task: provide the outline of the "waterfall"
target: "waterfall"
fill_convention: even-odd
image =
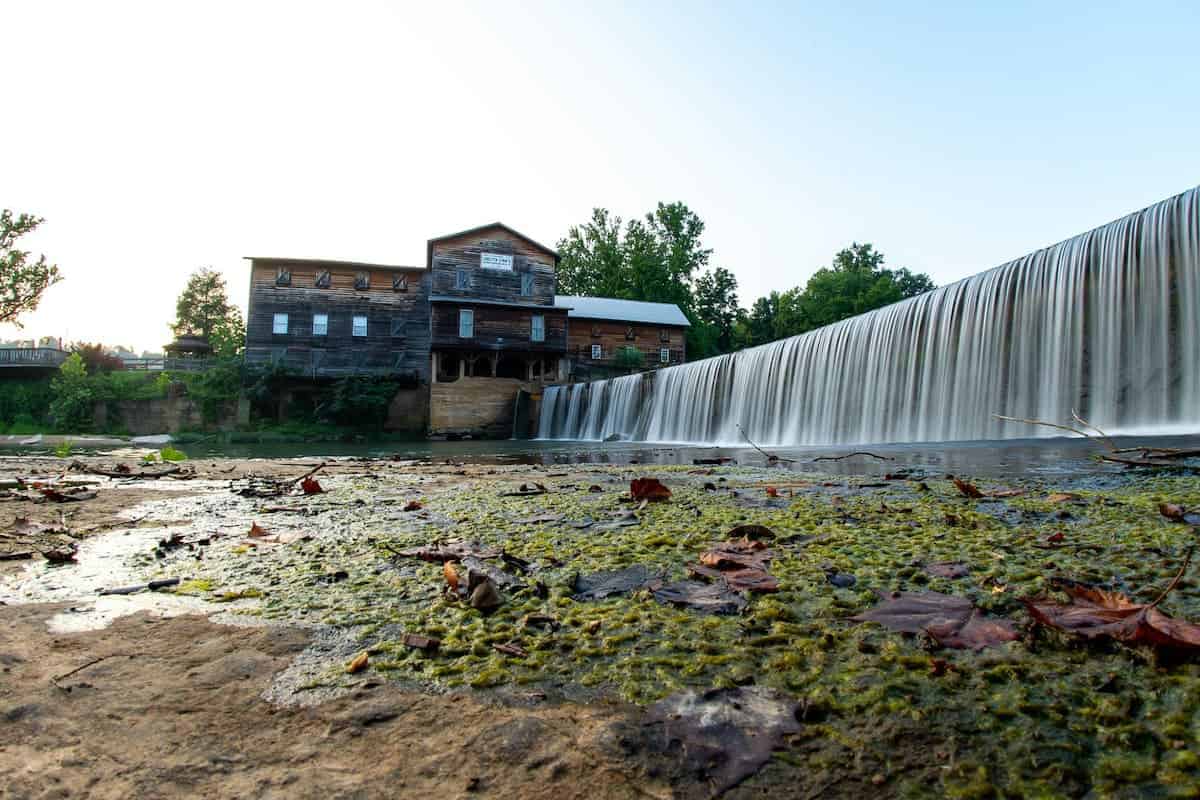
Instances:
[[[546,389],[539,420],[539,438],[599,440],[614,434],[640,441],[743,444],[740,428],[758,444],[780,446],[1014,438],[1047,434],[1047,430],[995,420],[994,413],[1064,423],[1074,410],[1091,423],[1109,432],[1171,428],[1200,431],[1200,191],[1200,186],[1089,232],[934,291],[800,335],[747,350],[648,373]]]

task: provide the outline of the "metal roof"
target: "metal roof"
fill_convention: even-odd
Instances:
[[[675,326],[690,326],[689,321],[677,305],[672,304],[617,299],[574,296],[555,296],[555,303],[557,307],[569,309],[567,318],[577,318],[607,320]]]
[[[291,263],[313,265],[323,265],[339,267],[369,268],[383,270],[426,271],[426,267],[407,265],[371,263],[366,262],[313,258],[300,258],[269,256],[244,256],[243,259],[267,263]]]

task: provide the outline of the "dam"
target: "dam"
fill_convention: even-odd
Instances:
[[[1200,191],[1197,187],[1077,236],[931,292],[794,337],[750,349],[655,371],[588,383],[547,387],[537,423],[539,439],[600,440],[614,436],[635,441],[741,445],[749,439],[760,445],[791,446],[996,439],[1049,435],[1046,429],[997,420],[996,415],[1069,423],[1073,411],[1107,432],[1200,431]]]

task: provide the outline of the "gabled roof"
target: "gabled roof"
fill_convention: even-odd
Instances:
[[[243,259],[266,263],[291,263],[367,269],[390,270],[425,271],[425,267],[420,266],[384,264],[327,259],[251,256],[244,256]]]
[[[429,239],[427,245],[427,265],[432,267],[432,253],[434,244],[447,240],[482,232],[494,228],[502,229],[511,235],[524,241],[554,258],[556,266],[560,257],[556,251],[498,221],[453,233]]]
[[[568,308],[568,319],[592,319],[674,326],[690,327],[689,321],[677,305],[673,304],[605,298],[574,296],[555,296],[555,307]]]

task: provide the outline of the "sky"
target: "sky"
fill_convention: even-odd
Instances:
[[[891,265],[926,272],[941,286],[1112,220],[1200,183],[1200,4],[1194,2],[1066,3],[497,3],[301,2],[0,2],[0,73],[5,76],[4,120],[0,124],[0,207],[38,214],[46,222],[21,245],[56,262],[65,276],[19,330],[0,325],[0,338],[52,336],[157,351],[167,342],[176,298],[194,269],[209,265],[225,274],[232,299],[245,309],[249,283],[246,255],[270,255],[422,265],[428,238],[499,220],[551,246],[599,205],[628,220],[663,202],[683,201],[703,218],[713,263],[736,273],[743,307],[770,290],[796,287],[851,242],[871,241]]]

